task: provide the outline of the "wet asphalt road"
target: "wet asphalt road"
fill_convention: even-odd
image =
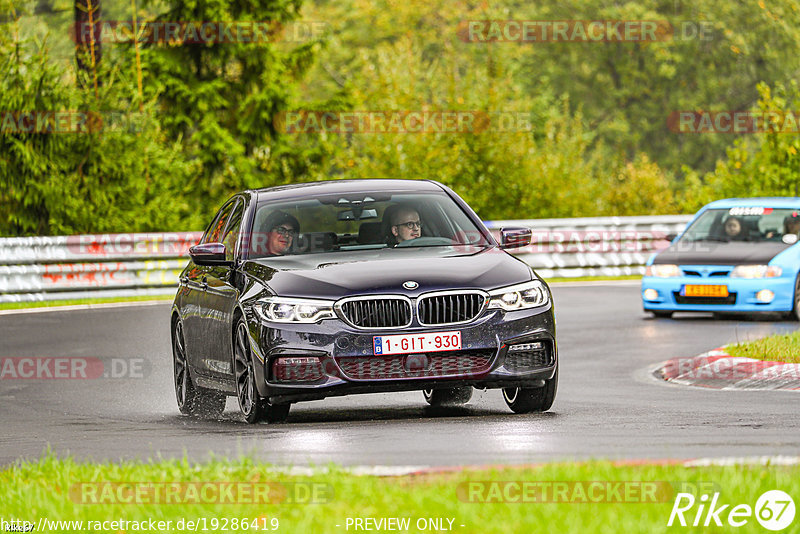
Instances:
[[[57,453],[98,460],[188,456],[193,459],[251,454],[270,463],[300,465],[316,464],[433,466],[467,464],[523,463],[590,458],[684,458],[767,455],[800,455],[800,392],[719,391],[663,385],[648,376],[647,369],[664,359],[694,355],[723,344],[797,329],[797,323],[764,321],[715,320],[704,314],[678,315],[672,320],[652,319],[641,311],[638,286],[631,283],[554,287],[561,367],[559,389],[553,409],[546,414],[514,415],[507,409],[498,390],[476,392],[468,406],[438,411],[428,408],[419,392],[342,397],[293,405],[287,424],[249,426],[240,421],[232,397],[221,421],[202,421],[179,416],[174,400],[169,339],[169,304],[0,316],[0,357],[74,356],[143,359],[142,378],[79,380],[0,380],[0,463],[40,456],[48,445]]]

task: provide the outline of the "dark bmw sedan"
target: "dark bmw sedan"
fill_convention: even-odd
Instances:
[[[558,366],[552,298],[548,287],[529,266],[504,250],[530,244],[530,229],[502,228],[499,244],[468,205],[450,189],[433,181],[355,180],[301,184],[241,192],[226,202],[213,219],[199,243],[190,250],[191,260],[182,275],[171,318],[175,386],[179,410],[185,414],[216,416],[222,412],[228,395],[235,395],[246,422],[286,420],[291,403],[348,394],[419,390],[430,405],[450,405],[468,403],[474,388],[499,388],[509,408],[517,414],[550,409],[557,390]]]

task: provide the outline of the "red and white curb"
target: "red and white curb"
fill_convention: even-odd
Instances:
[[[697,356],[688,358],[674,358],[660,364],[654,371],[655,376],[670,383],[726,390],[800,390],[800,364],[766,361],[743,357],[731,357],[723,346]]]

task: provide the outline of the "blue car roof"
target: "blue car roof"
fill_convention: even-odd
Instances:
[[[800,197],[755,197],[753,198],[734,198],[718,200],[707,204],[704,208],[712,209],[740,207],[757,207],[788,208],[800,208]]]

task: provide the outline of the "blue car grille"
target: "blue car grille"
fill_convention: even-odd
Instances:
[[[736,303],[737,293],[731,293],[726,297],[691,297],[681,296],[679,292],[675,291],[673,294],[675,301],[679,304],[717,305],[732,305]]]

